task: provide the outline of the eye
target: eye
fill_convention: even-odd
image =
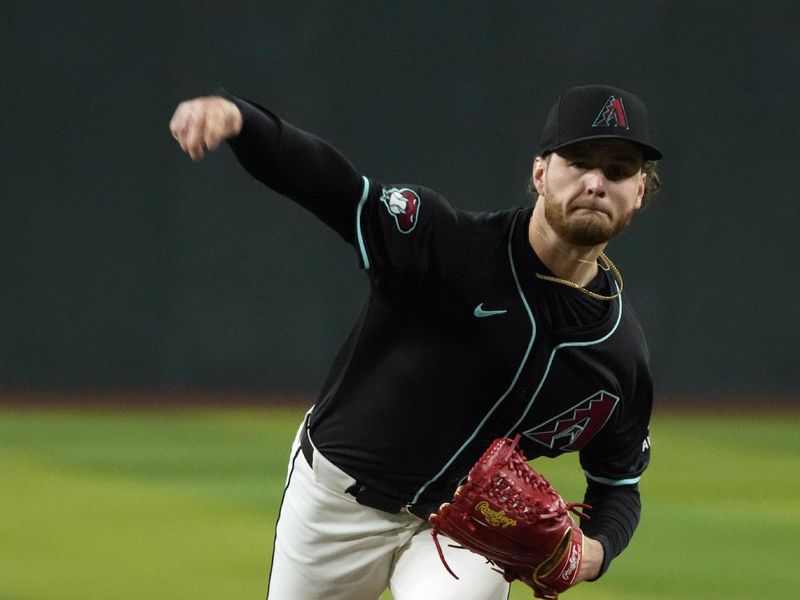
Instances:
[[[609,165],[604,171],[606,177],[612,181],[617,181],[628,178],[634,175],[637,171],[636,166],[624,164],[619,164],[617,165]]]
[[[578,169],[586,169],[588,168],[588,164],[586,162],[582,161],[572,161],[569,165]]]
[[[623,167],[613,166],[606,169],[605,174],[608,179],[612,181],[617,181],[623,179],[627,177],[627,172]]]

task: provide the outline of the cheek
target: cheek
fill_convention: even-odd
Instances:
[[[544,181],[546,190],[551,194],[554,194],[560,197],[569,196],[574,193],[575,188],[579,186],[579,181],[574,178],[569,177],[568,174],[560,170],[550,169]]]
[[[638,181],[628,181],[621,185],[617,191],[617,197],[618,201],[615,203],[626,213],[640,208],[641,204],[641,194],[643,190]]]

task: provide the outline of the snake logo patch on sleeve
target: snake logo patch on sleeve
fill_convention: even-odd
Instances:
[[[391,188],[383,191],[380,199],[386,207],[389,213],[394,219],[397,227],[400,232],[406,234],[411,232],[417,224],[421,201],[419,195],[411,189],[405,188]]]

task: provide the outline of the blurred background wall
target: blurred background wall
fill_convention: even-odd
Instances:
[[[666,156],[660,169],[665,189],[609,249],[648,334],[657,384],[662,395],[774,395],[793,400],[800,389],[800,334],[798,260],[797,148],[800,137],[800,5],[795,0],[739,1],[405,1],[128,2],[108,1],[2,3],[2,160],[0,164],[0,389],[7,391],[68,390],[225,390],[314,393],[368,289],[353,250],[296,206],[247,177],[226,147],[195,165],[179,151],[166,126],[178,101],[223,87],[264,104],[292,122],[334,142],[366,175],[386,181],[419,183],[437,189],[462,209],[498,209],[529,203],[525,189],[542,122],[560,90],[574,84],[604,82],[632,90],[648,102],[654,134]]]

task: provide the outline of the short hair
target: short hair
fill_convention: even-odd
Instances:
[[[656,194],[661,190],[661,180],[657,170],[657,161],[648,161],[643,162],[642,171],[647,177],[645,184],[645,190],[642,201],[642,208],[645,208]]]

